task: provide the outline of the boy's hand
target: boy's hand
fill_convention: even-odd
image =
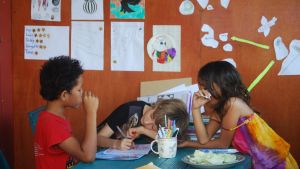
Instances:
[[[133,139],[134,139],[138,138],[142,133],[143,135],[143,132],[145,128],[142,126],[138,126],[140,127],[130,128],[129,128],[127,132],[127,136]]]
[[[83,101],[84,107],[87,113],[96,113],[98,108],[99,102],[99,101],[98,97],[97,97],[89,91],[87,93],[85,90],[83,97]]]
[[[134,143],[132,139],[125,138],[121,140],[118,140],[117,143],[117,149],[122,150],[128,150],[132,148],[133,146],[134,148]]]

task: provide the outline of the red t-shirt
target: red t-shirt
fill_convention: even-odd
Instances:
[[[57,145],[70,137],[72,133],[70,123],[66,120],[54,114],[45,111],[40,113],[36,126],[36,130],[34,142],[34,150],[36,166],[36,169],[62,169],[71,168],[73,165],[73,159],[64,151]]]

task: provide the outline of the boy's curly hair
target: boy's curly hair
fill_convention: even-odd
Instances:
[[[42,67],[40,71],[40,94],[44,99],[48,101],[52,101],[58,98],[61,93],[65,90],[70,93],[72,89],[75,85],[76,87],[78,77],[83,73],[83,71],[82,66],[81,66],[79,61],[75,59],[73,59],[67,56],[57,56],[59,57],[54,57],[49,59]]]

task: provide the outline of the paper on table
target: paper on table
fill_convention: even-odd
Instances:
[[[111,70],[116,71],[144,71],[144,22],[112,22],[111,25]]]
[[[104,22],[91,22],[77,21],[73,21],[72,24],[72,35],[71,42],[72,40],[71,49],[71,56],[81,61],[82,65],[85,70],[103,70],[104,60]]]
[[[146,165],[136,168],[137,169],[161,169],[155,165],[151,162]]]
[[[128,160],[137,159],[149,153],[150,149],[150,144],[136,144],[134,148],[129,150],[125,150],[109,149],[102,151],[96,153],[96,158],[99,159],[117,160]]]

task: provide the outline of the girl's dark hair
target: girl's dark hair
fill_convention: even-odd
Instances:
[[[178,99],[167,99],[163,100],[158,100],[155,104],[151,106],[154,108],[153,117],[155,119],[155,123],[158,127],[160,123],[161,126],[165,126],[165,114],[168,119],[172,120],[176,120],[176,127],[180,128],[178,135],[179,139],[184,139],[186,136],[186,132],[188,125],[189,121],[189,117],[186,106],[184,102]]]
[[[219,115],[221,119],[225,114],[224,107],[228,100],[232,97],[240,98],[244,101],[249,105],[250,100],[250,96],[248,91],[241,79],[240,75],[233,65],[225,61],[214,61],[209,63],[208,63],[201,68],[198,73],[198,83],[203,83],[205,89],[209,91],[212,95],[212,96],[218,100],[218,102],[215,106],[214,108],[215,110]],[[216,90],[213,85],[213,84],[217,85],[220,89],[221,93],[219,96],[216,92]]]
[[[44,99],[48,101],[52,101],[58,98],[61,93],[65,90],[68,92],[71,92],[72,88],[77,85],[77,80],[79,77],[83,72],[82,66],[81,66],[79,61],[75,59],[73,59],[67,56],[57,56],[59,57],[54,57],[49,59],[42,67],[40,71],[40,94]]]

